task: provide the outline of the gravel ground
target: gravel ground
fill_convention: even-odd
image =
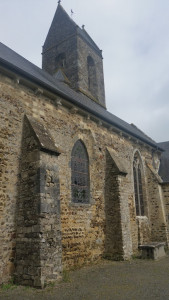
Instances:
[[[0,300],[33,300],[31,299],[40,300],[117,300],[149,300],[154,299],[169,300],[169,256],[158,261],[135,259],[129,262],[122,262],[102,261],[98,264],[83,268],[79,270],[64,273],[64,281],[54,286],[50,286],[42,290],[36,290],[31,288],[21,287],[12,287],[8,290],[4,290],[6,286],[0,289]]]

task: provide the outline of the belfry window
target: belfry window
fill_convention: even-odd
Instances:
[[[72,198],[72,202],[75,203],[89,203],[90,192],[89,191],[89,161],[87,151],[85,146],[81,140],[78,140],[75,144],[72,151],[71,158],[71,178]]]
[[[88,87],[90,92],[91,90],[91,93],[95,96],[97,96],[97,87],[96,70],[95,63],[92,57],[90,56],[88,56],[87,59],[88,76]]]
[[[55,61],[56,65],[56,68],[64,68],[66,64],[66,57],[65,53],[61,53],[56,57]]]
[[[134,185],[135,201],[136,211],[136,215],[139,216],[144,216],[144,205],[143,192],[143,188],[142,179],[143,181],[142,174],[142,167],[140,158],[138,153],[136,151],[135,157],[134,155],[133,167]]]

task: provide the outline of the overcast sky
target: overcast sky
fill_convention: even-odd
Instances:
[[[80,26],[84,24],[86,30],[103,51],[106,97],[108,110],[129,123],[133,123],[158,142],[165,141],[169,141],[169,0],[70,0],[62,0],[62,5],[69,14],[73,10],[74,12],[73,19]],[[57,0],[0,0],[0,41],[5,44],[32,62],[41,67],[41,52],[44,41],[53,18],[57,5]]]

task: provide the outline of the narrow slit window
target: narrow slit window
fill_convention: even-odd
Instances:
[[[66,64],[66,54],[65,53],[61,53],[56,57],[55,62],[56,66],[54,67],[59,68],[65,68]]]
[[[143,192],[143,188],[142,179],[143,181],[142,175],[142,171],[140,159],[138,153],[136,153],[134,157],[133,167],[134,185],[135,203],[136,211],[136,215],[139,216],[144,216],[144,201]]]
[[[95,63],[92,57],[90,56],[88,56],[87,59],[88,76],[88,86],[89,90],[93,95],[97,97],[97,83],[96,72],[96,68]]]

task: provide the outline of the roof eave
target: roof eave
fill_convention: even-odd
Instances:
[[[151,147],[156,149],[158,151],[163,152],[164,150],[160,147],[157,146],[157,144],[152,143],[132,132],[122,126],[119,125],[114,122],[109,122],[111,121],[104,117],[100,114],[86,106],[81,103],[78,103],[76,100],[69,96],[65,93],[57,88],[58,87],[54,88],[52,87],[46,83],[45,83],[39,79],[25,71],[4,60],[1,57],[0,59],[0,63],[2,63],[3,67],[5,67],[11,71],[14,71],[20,75],[23,76],[39,85],[44,88],[53,93],[56,93],[56,91],[58,95],[68,100],[73,104],[88,112],[102,120],[111,125],[134,137],[139,140],[140,140],[146,144],[150,145]]]

